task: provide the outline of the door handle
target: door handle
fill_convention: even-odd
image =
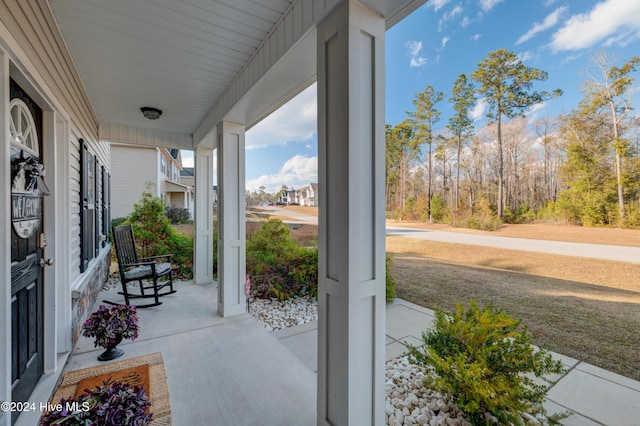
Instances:
[[[40,267],[44,268],[46,266],[50,266],[54,264],[54,259],[50,258],[46,260],[43,258],[41,258],[40,261]]]

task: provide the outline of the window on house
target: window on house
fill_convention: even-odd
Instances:
[[[96,249],[96,216],[95,197],[96,193],[95,158],[89,151],[87,143],[82,139],[80,139],[81,161],[80,167],[81,175],[80,190],[81,188],[80,205],[80,218],[81,254],[80,268],[81,272],[85,271],[88,265],[89,261],[95,257]]]
[[[102,234],[105,236],[109,236],[110,226],[110,175],[107,171],[103,165],[102,170]],[[105,247],[107,243],[107,239],[106,238],[102,240],[102,247]]]
[[[81,258],[80,267],[81,273],[86,270],[90,261],[98,255],[100,248],[106,246],[106,238],[101,237],[108,235],[110,226],[110,175],[102,164],[101,166],[96,157],[90,153],[88,145],[84,140],[80,138],[80,171],[81,177],[80,187],[81,191],[80,198],[80,225],[81,247],[80,254]]]
[[[168,163],[165,157],[163,156],[162,155],[161,162],[161,171],[165,176],[169,176],[168,167]]]

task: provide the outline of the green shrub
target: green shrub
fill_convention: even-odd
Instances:
[[[284,300],[297,296],[306,296],[317,297],[318,254],[316,246],[310,247],[301,247],[291,235],[289,227],[277,219],[270,219],[264,223],[260,229],[255,230],[247,240],[246,249],[246,257],[247,273],[251,278],[252,296],[266,298],[274,297],[280,300]]]
[[[177,224],[184,223],[188,222],[191,218],[191,216],[188,209],[184,208],[176,207],[165,207],[165,216],[169,219],[172,224]]]
[[[111,227],[119,226],[126,222],[128,218],[124,217],[116,217],[118,218],[113,218],[111,221]]]
[[[390,270],[393,265],[393,258],[391,253],[386,253],[386,301],[391,303],[396,297],[396,291],[395,293],[396,286],[396,282],[390,273]]]
[[[537,217],[535,212],[530,206],[526,205],[520,205],[514,210],[512,210],[507,207],[503,213],[503,219],[505,223],[514,224],[521,224],[530,223],[535,221]]]
[[[438,222],[438,223],[442,221],[445,215],[446,211],[446,204],[444,198],[439,194],[435,194],[431,199],[431,218],[434,222]]]
[[[133,211],[127,218],[125,223],[133,226],[137,252],[139,257],[145,257],[173,253],[172,263],[179,276],[186,278],[192,278],[193,252],[193,238],[176,232],[171,226],[169,220],[164,214],[164,205],[161,199],[153,196],[150,192],[144,192],[140,201],[134,205]]]
[[[561,363],[553,360],[550,354],[543,349],[535,349],[531,343],[532,338],[526,328],[519,330],[520,321],[490,306],[480,309],[476,301],[471,301],[466,312],[459,303],[454,314],[437,310],[434,328],[422,335],[424,344],[420,349],[408,344],[412,361],[420,365],[433,367],[436,376],[426,380],[425,385],[440,392],[452,395],[459,408],[465,412],[469,420],[475,425],[491,424],[484,414],[489,412],[502,424],[523,425],[524,421],[520,413],[536,411],[544,413],[542,403],[546,390],[545,386],[534,382],[532,376],[541,377],[551,373],[559,373],[563,371]]]

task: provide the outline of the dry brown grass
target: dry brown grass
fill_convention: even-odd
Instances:
[[[640,350],[640,266],[619,262],[586,259],[417,240],[399,237],[387,237],[387,250],[395,253],[392,274],[398,283],[397,292],[399,297],[429,308],[452,310],[456,303],[465,303],[474,298],[482,305],[490,303],[522,321],[536,338],[536,343],[545,345],[550,349],[639,380]]]

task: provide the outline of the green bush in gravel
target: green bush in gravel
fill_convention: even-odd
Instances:
[[[522,425],[526,423],[521,413],[533,412],[545,414],[542,405],[547,386],[534,381],[534,377],[545,379],[546,375],[564,372],[561,363],[553,360],[547,350],[535,348],[525,326],[520,328],[520,321],[500,310],[490,306],[480,309],[476,301],[471,301],[466,312],[459,303],[454,313],[436,311],[436,318],[433,329],[422,334],[424,345],[417,347],[407,344],[412,362],[433,369],[435,375],[426,379],[425,385],[442,393],[450,394],[459,408],[465,412],[469,420],[475,425],[493,424],[492,416],[501,424]]]

